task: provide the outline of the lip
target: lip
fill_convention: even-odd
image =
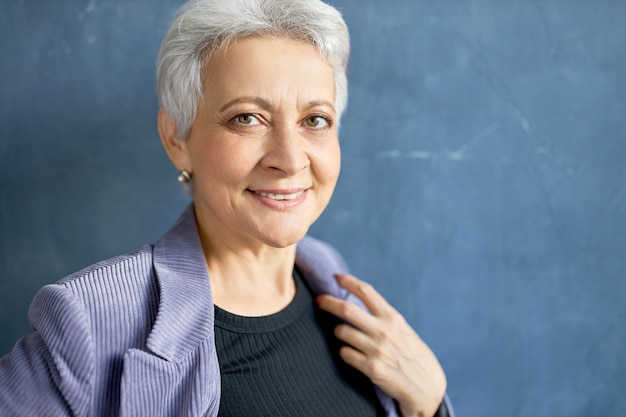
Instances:
[[[251,195],[259,202],[265,206],[274,210],[281,211],[285,211],[297,207],[304,203],[308,195],[308,188],[294,188],[290,189],[248,189]]]

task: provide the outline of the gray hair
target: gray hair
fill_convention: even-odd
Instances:
[[[176,122],[178,140],[186,138],[196,117],[198,103],[202,95],[201,70],[213,54],[240,38],[251,36],[283,36],[308,43],[314,46],[333,68],[336,94],[335,105],[338,121],[347,104],[347,79],[346,72],[350,48],[348,29],[339,11],[320,0],[190,0],[179,9],[161,45],[157,62],[157,92],[160,105]]]

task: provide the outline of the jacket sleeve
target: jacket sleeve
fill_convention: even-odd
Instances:
[[[447,394],[445,394],[441,404],[440,404],[439,408],[436,413],[433,417],[454,417],[454,412],[452,406],[448,397]]]
[[[90,324],[84,307],[80,299],[63,285],[56,284],[44,287],[36,294],[29,311],[29,320],[35,331],[17,342],[12,352],[0,359],[0,417],[9,416],[86,416],[90,412],[93,384],[94,362],[94,350],[89,330]]]

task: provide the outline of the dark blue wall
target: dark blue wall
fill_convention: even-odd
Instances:
[[[626,15],[626,2],[619,0],[439,0],[336,0],[352,30],[353,54],[350,69],[350,105],[342,124],[343,172],[333,202],[311,233],[332,242],[343,252],[357,275],[373,283],[405,316],[435,350],[448,373],[449,391],[460,416],[626,416]],[[8,352],[16,339],[29,331],[25,313],[36,289],[95,261],[153,242],[175,219],[187,202],[176,181],[176,174],[162,150],[155,127],[154,63],[158,44],[178,2],[171,0],[50,1],[2,0],[0,10],[0,354]]]

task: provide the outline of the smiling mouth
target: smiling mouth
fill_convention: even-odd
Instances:
[[[296,199],[304,193],[304,191],[300,191],[295,193],[287,194],[278,194],[262,192],[254,191],[254,193],[260,196],[271,199],[277,201],[283,201],[294,200]]]

